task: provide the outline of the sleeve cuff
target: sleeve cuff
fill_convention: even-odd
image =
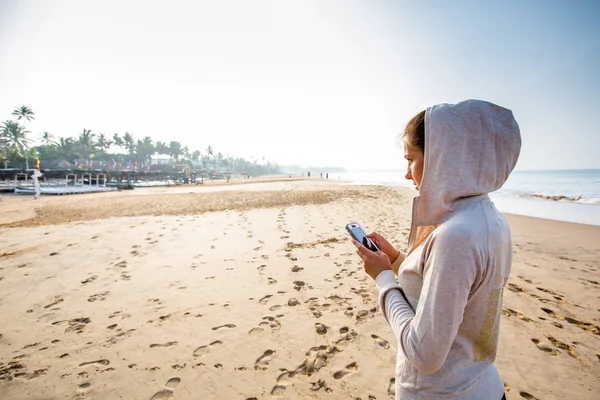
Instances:
[[[379,291],[381,292],[388,289],[395,287],[399,287],[394,274],[392,270],[384,270],[378,274],[375,280],[376,285]]]

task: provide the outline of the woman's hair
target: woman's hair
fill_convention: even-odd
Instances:
[[[425,115],[426,111],[424,110],[413,117],[408,123],[405,129],[405,133],[402,137],[406,145],[407,145],[414,149],[419,150],[425,155]]]

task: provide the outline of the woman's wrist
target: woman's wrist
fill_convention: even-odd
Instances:
[[[396,250],[395,249],[396,253],[392,260],[390,260],[393,265],[399,258],[402,254],[400,251]]]
[[[392,269],[395,275],[398,275],[399,269],[400,266],[406,257],[407,256],[403,253],[399,251],[398,250],[398,255],[397,255],[392,263]]]

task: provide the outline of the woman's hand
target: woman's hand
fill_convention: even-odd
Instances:
[[[374,279],[384,270],[392,270],[391,263],[389,258],[387,254],[382,251],[374,252],[365,247],[364,245],[353,239],[352,242],[357,248],[357,253],[364,263],[364,268],[366,273]]]
[[[376,232],[372,233],[367,235],[377,246],[381,251],[387,255],[392,264],[394,263],[401,253],[401,252],[397,250],[384,238]]]

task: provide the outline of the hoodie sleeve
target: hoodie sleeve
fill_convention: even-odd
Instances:
[[[423,285],[416,312],[413,312],[397,283],[393,284],[389,278],[390,273],[385,275],[377,282],[380,294],[380,304],[385,317],[394,332],[398,342],[398,351],[402,352],[422,374],[432,374],[441,368],[445,361],[458,331],[473,283],[476,277],[481,258],[474,242],[467,232],[446,232],[433,238],[425,250],[425,262],[423,276]]]

